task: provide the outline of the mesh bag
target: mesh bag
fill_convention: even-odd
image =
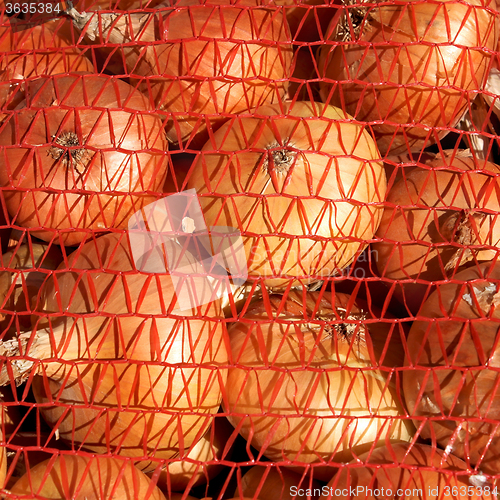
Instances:
[[[495,2],[479,0],[361,2],[314,0],[89,0],[56,3],[0,1],[0,374],[1,396],[0,485],[3,498],[263,500],[308,499],[488,499],[496,497],[500,450],[499,306],[498,221],[500,189],[498,37],[500,22]]]

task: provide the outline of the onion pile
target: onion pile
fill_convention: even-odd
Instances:
[[[497,72],[500,15],[494,0],[405,1],[323,0],[86,0],[68,5],[60,18],[28,13],[8,18],[0,0],[0,225],[3,256],[0,283],[0,385],[11,385],[2,406],[0,486],[11,489],[7,496],[62,498],[290,500],[304,498],[342,498],[347,486],[414,486],[423,493],[365,494],[365,500],[492,500],[492,495],[444,493],[444,486],[491,485],[500,465],[497,359],[500,271],[497,219],[500,209]],[[216,294],[214,285],[229,272],[232,294]],[[242,241],[220,254],[220,234]],[[159,201],[188,189],[194,197],[169,197],[163,208]]]
[[[500,398],[497,388],[499,382],[500,348],[498,344],[498,334],[500,319],[499,297],[500,265],[496,260],[461,271],[455,275],[452,283],[441,284],[422,305],[418,320],[413,323],[408,338],[408,355],[405,364],[413,369],[404,372],[403,387],[407,407],[423,439],[433,439],[441,446],[484,472],[496,474],[500,465],[500,441],[498,437],[497,422],[500,417]]]
[[[493,52],[496,48],[499,34],[498,21],[494,13],[495,2],[482,0],[435,2],[410,0],[396,3],[374,2],[346,3],[343,21],[330,27],[332,43],[325,44],[319,49],[318,62],[320,70],[322,100],[343,108],[361,122],[371,122],[382,154],[419,151],[442,138],[458,123],[478,91],[482,90],[492,63]]]
[[[297,466],[315,463],[314,477],[328,480],[333,472],[329,462],[334,466],[376,446],[392,441],[411,441],[414,431],[410,421],[404,418],[404,411],[397,390],[393,368],[401,364],[404,356],[401,341],[402,330],[398,331],[393,323],[368,322],[366,313],[346,295],[314,292],[303,293],[290,291],[287,296],[271,295],[266,302],[260,301],[249,307],[242,321],[230,324],[231,360],[223,406],[229,420],[260,453],[271,460]]]
[[[479,162],[465,152],[438,157],[404,174],[401,179],[392,186],[387,195],[387,202],[377,234],[379,241],[372,243],[373,255],[376,259],[379,275],[392,280],[402,280],[395,288],[395,295],[413,314],[417,314],[422,301],[432,290],[432,282],[440,282],[449,278],[462,266],[473,265],[479,261],[488,261],[496,256],[500,247],[500,226],[497,214],[500,209],[500,167],[490,162]]]
[[[40,315],[33,333],[2,345],[11,357],[10,367],[18,382],[31,376],[31,371],[39,375],[32,380],[33,390],[42,415],[64,440],[101,454],[112,452],[126,456],[144,458],[136,464],[145,472],[154,470],[158,464],[151,459],[169,459],[181,453],[204,435],[220,405],[222,387],[226,378],[227,355],[218,302],[184,311],[181,315],[171,312],[177,303],[173,282],[169,274],[148,275],[135,270],[126,236],[112,233],[87,244],[69,256],[42,290],[39,307]],[[178,266],[193,275],[191,287],[201,287],[199,265],[186,253],[172,244],[171,252],[177,252]],[[28,359],[12,359],[20,350],[27,351]],[[4,384],[9,382],[9,369],[3,368],[2,379]],[[184,289],[175,288],[178,294]]]
[[[197,189],[207,226],[227,226],[237,228],[242,234],[247,259],[248,275],[252,278],[262,278],[268,287],[286,287],[290,282],[306,284],[335,274],[348,265],[374,235],[382,214],[386,185],[385,176],[376,146],[368,132],[362,127],[350,122],[350,117],[337,108],[306,102],[289,102],[260,108],[252,114],[232,118],[220,128],[202,150],[188,178],[188,187]]]
[[[155,200],[155,196],[165,181],[168,164],[166,153],[167,146],[160,120],[152,114],[143,95],[125,82],[91,74],[75,76],[56,75],[51,78],[36,80],[30,89],[30,99],[23,102],[18,112],[10,115],[0,130],[0,182],[7,207],[13,218],[12,223],[33,229],[31,234],[48,241],[56,236],[64,245],[73,245],[90,238],[93,234],[127,226],[130,216],[143,206]]]

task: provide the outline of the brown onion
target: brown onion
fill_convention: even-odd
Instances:
[[[76,500],[107,500],[111,498],[116,498],[122,500],[166,500],[165,497],[146,475],[136,468],[132,462],[110,457],[88,457],[66,454],[53,457],[33,467],[11,487],[10,492],[15,495],[36,495],[44,498],[58,500],[65,498],[70,498]]]
[[[279,101],[285,95],[292,53],[287,24],[281,9],[262,7],[251,1],[236,5],[229,0],[217,0],[205,2],[198,0],[182,0],[175,3],[175,9],[162,9],[156,14],[131,16],[115,14],[110,17],[83,16],[74,11],[75,24],[91,39],[104,40],[114,43],[126,43],[121,52],[128,73],[142,78],[141,89],[151,100],[157,108],[168,113],[166,132],[170,141],[190,148],[201,148],[209,136],[209,130],[218,127],[232,115],[262,105]],[[101,35],[99,26],[105,27]]]
[[[355,461],[342,468],[336,476],[329,482],[321,499],[347,500],[354,496],[348,494],[350,488],[354,488],[358,500],[373,500],[379,498],[399,498],[407,500],[488,500],[494,499],[493,488],[484,477],[484,482],[476,482],[481,476],[472,474],[463,461],[452,455],[430,446],[422,444],[388,444],[387,447],[382,447],[363,454]]]
[[[212,426],[201,439],[182,455],[177,457],[162,468],[160,472],[156,470],[147,474],[154,477],[159,487],[167,494],[171,491],[187,491],[202,484],[208,483],[222,471],[224,466],[217,462],[229,460],[231,456],[231,451],[228,446],[232,441],[233,428],[226,418],[222,417],[215,417]]]
[[[302,476],[292,471],[282,467],[259,466],[255,466],[245,473],[241,480],[241,494],[247,497],[253,498],[257,496],[261,500],[295,500],[298,496],[292,494],[293,488],[305,490],[308,489],[312,490],[321,488],[320,483],[307,477]],[[317,500],[319,495],[310,495],[307,500]]]
[[[323,45],[318,53],[321,81],[321,94],[324,101],[340,107],[362,122],[372,122],[381,154],[421,150],[445,136],[458,122],[477,93],[483,89],[499,34],[494,2],[487,0],[433,2],[411,0],[392,4],[383,2],[369,3],[365,6],[346,1],[344,21],[329,28],[333,43]]]
[[[32,305],[43,283],[48,277],[50,270],[56,269],[62,261],[63,257],[60,248],[55,245],[28,242],[21,244],[1,256],[1,268],[6,269],[0,272],[0,309],[5,309],[8,313],[0,313],[0,329],[5,332],[6,328],[19,332],[31,330],[31,317]]]
[[[373,236],[379,224],[386,185],[385,176],[374,141],[365,129],[349,121],[350,117],[337,108],[316,103],[288,101],[282,104],[259,108],[248,115],[233,118],[222,126],[204,147],[188,177],[188,187],[197,189],[207,226],[230,226],[238,229],[243,236],[249,277],[262,278],[267,286],[282,287],[295,280],[307,283],[332,275],[348,265]]]
[[[149,274],[136,271],[126,234],[110,233],[88,243],[71,254],[42,289],[38,309],[40,316],[33,334],[24,334],[17,339],[0,345],[10,362],[2,371],[2,384],[10,383],[10,372],[18,383],[29,377],[41,414],[66,442],[103,454],[111,452],[138,458],[141,469],[152,472],[158,465],[154,460],[169,459],[181,454],[204,435],[220,406],[222,387],[226,378],[227,354],[219,302],[177,312],[178,300],[170,274]],[[196,291],[201,286],[199,265],[186,252],[181,254],[173,242],[168,250],[180,256],[179,267],[193,275],[191,284]]]
[[[143,95],[128,84],[118,79],[88,74],[67,76],[60,75],[38,80],[31,90],[31,96],[18,111],[10,115],[0,130],[0,181],[8,210],[13,217],[12,223],[32,228],[31,234],[48,241],[57,236],[65,245],[73,245],[92,237],[92,232],[127,227],[129,218],[144,205],[152,202],[165,181],[168,162],[166,153],[167,145],[160,120],[152,114]]]
[[[388,192],[386,206],[376,235],[380,240],[372,244],[373,254],[376,260],[379,275],[390,280],[402,280],[394,286],[394,295],[416,315],[425,296],[432,291],[433,283],[452,278],[454,272],[462,266],[479,261],[489,260],[497,254],[500,247],[500,226],[497,215],[500,210],[500,167],[490,162],[478,161],[464,153],[457,152],[447,156],[442,156],[404,173]]]
[[[0,107],[5,106],[13,108],[24,99],[24,92],[27,79],[63,73],[94,72],[94,65],[81,50],[69,44],[59,33],[62,19],[55,19],[39,25],[33,25],[26,22],[11,20],[10,25],[0,28],[0,51],[2,55],[0,62],[0,78],[1,85],[0,97],[3,93],[0,102]],[[8,92],[4,92],[7,87],[3,82],[8,82]]]
[[[223,406],[229,420],[259,453],[272,460],[297,467],[314,463],[314,479],[329,480],[338,464],[373,447],[392,441],[410,441],[414,431],[410,421],[404,417],[404,411],[399,397],[393,368],[403,362],[402,333],[397,323],[375,322],[348,295],[314,292],[291,292],[286,296],[272,295],[248,308],[241,320],[230,325],[231,359]]]
[[[496,474],[500,465],[500,442],[497,422],[500,418],[500,397],[497,388],[499,382],[500,350],[498,339],[500,315],[499,300],[500,264],[496,262],[483,264],[458,272],[450,283],[440,285],[423,304],[417,320],[413,323],[408,338],[408,350],[405,364],[412,368],[404,372],[403,381],[404,394],[408,410],[420,432],[421,438],[434,440],[442,447],[485,472]]]

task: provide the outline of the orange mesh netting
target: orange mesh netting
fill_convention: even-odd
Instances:
[[[500,451],[499,223],[500,203],[500,71],[498,67],[499,17],[495,1],[207,0],[86,0],[56,3],[0,1],[0,372],[1,396],[0,485],[4,498],[272,500],[324,498],[434,500],[496,498]]]

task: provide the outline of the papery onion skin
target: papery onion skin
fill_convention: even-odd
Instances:
[[[383,497],[388,498],[403,498],[409,500],[490,500],[497,497],[480,488],[474,487],[470,479],[472,475],[465,462],[453,455],[429,445],[417,443],[412,445],[398,443],[379,448],[363,454],[355,461],[340,470],[338,474],[329,482],[325,492],[320,498],[326,500],[346,500],[353,497],[344,493],[351,488],[356,489],[356,497],[360,500],[372,500]],[[381,492],[383,487],[384,494],[377,495],[376,491]],[[365,463],[366,467],[360,467],[360,463]],[[389,489],[391,493],[385,494]],[[490,485],[490,491],[494,490]]]
[[[285,96],[292,57],[292,49],[287,25],[282,9],[257,7],[255,2],[248,1],[236,6],[228,0],[203,3],[198,0],[183,0],[175,3],[176,10],[164,15],[159,39],[162,43],[149,45],[137,62],[131,56],[128,69],[134,74],[145,77],[140,87],[143,92],[151,98],[158,109],[169,113],[166,133],[170,141],[195,149],[200,149],[209,137],[209,130],[217,128],[232,115],[260,106],[280,101]]]
[[[500,442],[496,422],[500,417],[500,398],[497,388],[499,382],[500,350],[497,342],[500,325],[500,309],[498,305],[498,284],[500,280],[500,264],[494,261],[466,269],[456,274],[451,283],[441,284],[423,304],[417,321],[413,323],[408,338],[408,356],[404,363],[413,369],[403,372],[403,390],[408,410],[417,427],[422,425],[421,437],[425,439],[435,439],[440,446],[451,450],[457,456],[486,473],[496,474],[500,465]]]
[[[109,457],[88,457],[65,454],[47,460],[34,466],[11,487],[10,492],[15,495],[36,495],[44,498],[58,500],[65,498],[71,498],[75,500],[106,500],[113,498],[124,500],[166,500],[166,498],[144,473],[137,469],[132,462],[126,462],[121,459]]]
[[[222,389],[226,379],[227,354],[224,325],[218,301],[181,312],[167,312],[177,304],[171,275],[141,273],[135,270],[126,234],[110,233],[88,243],[74,252],[42,289],[38,309],[40,316],[31,339],[28,357],[42,360],[32,368],[40,375],[33,378],[32,387],[42,415],[64,441],[101,454],[112,452],[140,460],[136,465],[146,472],[155,470],[160,459],[169,459],[181,454],[203,436],[219,409]],[[193,286],[199,287],[199,266],[187,253],[179,263],[193,275]]]
[[[379,323],[385,327],[385,332],[368,333],[361,323],[365,313],[345,295],[325,292],[321,300],[318,292],[307,292],[305,306],[302,293],[290,291],[286,299],[279,295],[270,295],[267,308],[263,300],[251,305],[241,320],[229,327],[231,346],[231,361],[223,406],[229,420],[249,442],[267,458],[299,468],[307,464],[314,464],[314,478],[329,481],[339,462],[349,461],[353,456],[389,441],[410,441],[414,431],[410,421],[404,417],[404,409],[397,393],[395,373],[389,372],[403,360],[400,332],[396,329],[388,334],[390,323]],[[386,348],[387,357],[380,358]]]
[[[379,154],[373,139],[363,127],[350,122],[350,117],[337,108],[316,103],[288,101],[280,105],[267,106],[233,118],[222,126],[206,144],[189,174],[188,187],[196,189],[208,226],[231,226],[241,231],[245,248],[249,278],[262,278],[267,286],[284,288],[290,281],[307,283],[335,274],[348,265],[374,235],[382,213],[386,181]]]
[[[444,137],[461,119],[468,105],[483,88],[497,44],[499,33],[494,2],[480,0],[432,2],[411,0],[392,4],[383,3],[349,10],[362,17],[352,22],[360,26],[354,29],[345,21],[344,34],[337,25],[330,27],[334,43],[326,44],[320,49],[318,59],[321,78],[321,93],[323,101],[340,106],[360,121],[372,123],[381,154],[419,151]]]
[[[68,76],[60,75],[34,81],[30,101],[25,101],[23,107],[8,117],[0,131],[0,180],[7,207],[15,223],[32,229],[31,234],[45,240],[51,240],[58,231],[60,243],[71,246],[92,237],[95,232],[127,227],[129,217],[143,206],[155,200],[165,181],[168,169],[167,142],[164,138],[161,121],[153,115],[143,95],[125,82],[105,76],[86,74]]]
[[[438,157],[404,173],[388,192],[386,206],[376,236],[378,240],[372,244],[373,254],[376,260],[379,276],[391,280],[403,280],[394,287],[394,294],[413,314],[417,314],[424,298],[434,289],[433,282],[440,282],[449,279],[460,266],[472,265],[478,261],[486,261],[494,258],[500,247],[500,226],[497,215],[500,210],[500,167],[490,162],[478,161],[464,153],[457,152],[451,155]]]

